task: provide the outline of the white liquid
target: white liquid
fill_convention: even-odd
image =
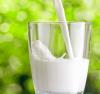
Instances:
[[[45,60],[49,61],[55,59],[55,58],[48,49],[41,41],[37,40],[33,43],[32,48],[32,54],[35,59],[41,60]]]
[[[65,15],[64,10],[62,3],[62,1],[60,0],[53,0],[53,1],[57,14],[58,17],[60,22],[64,21],[62,22],[64,23],[60,23],[61,29],[62,29],[62,33],[66,47],[66,48],[68,52],[69,57],[71,58],[75,57],[73,56],[73,52],[71,42],[70,40],[68,27]]]
[[[32,70],[32,74],[36,90],[40,91],[41,92],[57,92],[62,93],[62,92],[64,93],[73,92],[75,93],[84,91],[86,81],[88,70],[89,61],[88,59],[76,58],[70,59],[54,58],[47,48],[45,48],[45,46],[41,43],[38,41],[33,45],[33,51],[40,51],[36,53],[38,54],[35,53],[37,52],[33,52],[31,55],[32,63],[31,61]],[[38,58],[34,57],[34,54],[38,55]],[[42,54],[42,57],[43,55],[42,59],[40,58]],[[35,45],[40,45],[41,44],[41,46],[37,46]],[[50,55],[50,57],[46,57],[48,56]],[[45,56],[44,54],[45,51]]]

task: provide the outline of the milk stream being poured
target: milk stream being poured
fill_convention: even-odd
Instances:
[[[62,31],[62,33],[64,40],[66,48],[67,51],[70,58],[73,58],[74,57],[71,43],[69,33],[68,27],[65,15],[63,6],[61,0],[53,0],[54,5],[56,10],[59,21],[64,21],[61,23],[60,24]]]
[[[32,74],[36,90],[38,90],[40,92],[52,92],[56,94],[74,93],[83,92],[84,90],[87,76],[89,61],[88,59],[78,58],[69,59],[59,58],[54,57],[48,49],[41,41],[37,40],[32,44],[32,53],[31,57],[32,61]]]

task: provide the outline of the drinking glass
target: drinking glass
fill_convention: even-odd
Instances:
[[[61,26],[62,24],[63,26],[63,22],[30,22],[28,26],[29,26],[29,34],[28,32],[29,38],[29,46],[30,62],[31,66],[33,83],[35,88],[35,93],[38,94],[83,94],[84,92],[87,76],[88,73],[89,59],[90,42],[91,36],[91,23],[87,22],[68,22],[69,34],[73,52],[74,56],[74,58],[70,58],[67,51],[67,48],[64,41],[64,37],[62,33]],[[33,45],[33,43],[38,40],[40,40],[49,50],[56,59],[53,61],[48,62],[50,61],[37,60],[33,57],[33,53],[35,52],[32,51]]]

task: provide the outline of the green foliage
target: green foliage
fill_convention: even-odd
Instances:
[[[28,44],[27,40],[28,38],[27,34],[28,30],[27,26],[28,22],[32,20],[33,21],[57,21],[57,17],[52,3],[52,0],[0,0],[0,94],[34,94],[33,84],[31,76],[30,66],[28,52]],[[88,79],[86,92],[88,92],[91,94],[100,94],[100,46],[100,1],[98,0],[63,0],[63,4],[65,9],[66,16],[69,21],[89,21],[93,22],[92,27],[93,25],[92,41],[91,52],[91,59]]]

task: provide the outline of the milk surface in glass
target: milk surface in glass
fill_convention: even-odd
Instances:
[[[48,48],[43,45],[41,41],[38,40],[34,42],[32,46],[32,53],[31,57],[32,61],[32,72],[33,78],[35,85],[36,90],[39,91],[39,94],[70,94],[76,94],[80,93],[84,91],[87,76],[89,61],[88,59],[80,58],[67,59],[61,58],[57,58],[52,55],[48,49]]]

